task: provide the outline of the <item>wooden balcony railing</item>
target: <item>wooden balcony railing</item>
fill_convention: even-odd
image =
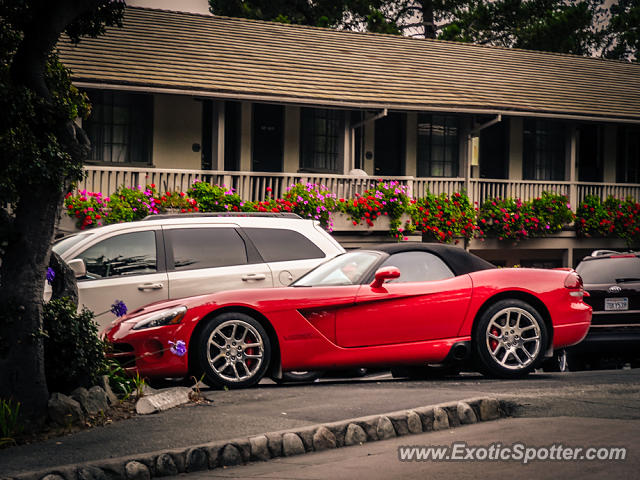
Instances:
[[[395,177],[377,177],[325,174],[248,172],[118,167],[85,166],[86,176],[78,188],[110,195],[121,185],[131,186],[155,184],[160,191],[186,191],[195,180],[204,181],[232,188],[246,201],[264,200],[267,186],[271,188],[273,197],[281,197],[290,185],[299,182],[310,182],[324,185],[339,198],[348,198],[362,192],[376,183],[378,179],[395,180],[406,186],[410,196],[421,199],[427,191],[436,194],[445,193],[450,194],[467,190],[471,200],[481,204],[486,198],[497,197],[505,198],[512,197],[527,200],[540,196],[543,191],[550,191],[566,195],[573,206],[587,195],[596,195],[603,199],[612,196],[619,198],[633,197],[640,200],[640,184],[592,183],[560,181],[508,180],[494,179],[470,179],[468,183],[462,178],[423,178],[407,176]]]

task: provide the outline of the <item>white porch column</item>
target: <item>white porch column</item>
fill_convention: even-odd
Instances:
[[[241,112],[240,159],[240,171],[251,171],[252,163],[252,104],[249,102],[242,102],[241,107]]]
[[[300,118],[301,112],[300,107],[290,106],[285,106],[284,145],[283,171],[286,173],[297,173],[300,167]]]
[[[579,135],[578,130],[575,124],[572,124],[569,129],[569,164],[566,169],[567,173],[567,177],[570,183],[569,190],[569,203],[574,211],[577,207],[578,200],[577,197],[577,183],[576,185],[577,177],[577,157],[578,135]]]

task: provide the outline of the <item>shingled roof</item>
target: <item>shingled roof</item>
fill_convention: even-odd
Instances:
[[[300,104],[336,106],[351,108],[383,108],[419,111],[439,110],[572,117],[593,117],[640,122],[640,65],[577,56],[376,34],[336,30],[249,20],[129,7],[126,11],[122,28],[108,28],[106,34],[95,39],[84,39],[75,47],[65,38],[59,44],[61,60],[73,70],[74,82],[83,87],[114,88]]]

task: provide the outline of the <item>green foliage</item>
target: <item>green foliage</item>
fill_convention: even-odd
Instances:
[[[0,399],[0,447],[9,444],[15,444],[15,436],[21,434],[25,426],[21,423],[19,414],[21,405],[20,402],[15,402],[11,400]]]
[[[212,185],[206,182],[196,181],[192,185],[187,194],[196,202],[201,212],[209,212],[239,211],[242,202],[239,196],[230,189],[216,185]]]
[[[384,4],[384,0],[345,0],[338,2],[334,0],[316,0],[312,2],[304,0],[209,0],[210,11],[217,15],[263,20],[291,24],[296,24],[323,27],[339,27],[357,30],[362,30],[368,22],[370,16],[376,16],[379,8]]]
[[[576,233],[578,237],[615,237],[623,239],[629,247],[640,243],[640,203],[631,198],[620,200],[610,196],[603,203],[599,197],[590,195],[583,200],[578,207],[576,214]]]
[[[76,305],[71,302],[66,298],[52,300],[44,305],[43,317],[45,362],[45,371],[48,389],[52,391],[67,393],[78,387],[88,387],[95,385],[104,363],[104,345],[98,336],[98,327],[94,320],[94,314],[85,308],[78,314]]]
[[[412,220],[412,228],[421,231],[427,240],[449,243],[461,237],[468,241],[472,238],[475,228],[475,212],[467,194],[455,193],[450,197],[445,193],[435,195],[428,192],[426,196],[415,201],[409,210]]]
[[[103,197],[101,193],[89,192],[85,190],[81,190],[77,195],[73,195],[69,192],[65,197],[65,206],[68,215],[76,219],[76,226],[81,229],[96,226],[100,226],[106,223],[109,210],[108,206],[110,199],[109,197]]]
[[[549,192],[543,192],[542,196],[527,202],[523,202],[519,199],[488,199],[481,206],[478,215],[478,237],[495,236],[500,240],[505,239],[519,240],[534,237],[542,237],[559,231],[566,225],[572,222],[574,217],[569,207],[567,197]]]
[[[403,230],[400,218],[407,210],[411,202],[410,198],[406,195],[407,188],[396,181],[378,181],[374,187],[366,190],[362,195],[356,194],[355,198],[347,200],[341,198],[338,204],[338,209],[351,217],[354,225],[364,222],[369,226],[373,226],[375,220],[381,216],[388,216],[390,221],[390,234],[397,238],[401,238]]]
[[[330,192],[324,185],[320,185],[313,183],[297,183],[290,186],[285,193],[283,199],[277,200],[281,211],[291,211],[299,215],[304,218],[309,218],[317,220],[324,226],[331,230],[333,225],[331,217],[331,213],[336,209],[336,195]]]
[[[451,12],[453,20],[444,27],[439,36],[441,39],[537,50],[586,55],[598,49],[602,39],[602,34],[595,26],[600,20],[602,0],[580,0],[573,2],[566,2],[559,0],[498,0],[490,2],[468,2]]]
[[[606,31],[607,37],[607,43],[605,51],[605,57],[640,62],[640,0],[617,0],[611,4],[610,11],[611,17]]]
[[[107,358],[105,361],[101,370],[101,374],[109,376],[109,384],[115,394],[119,397],[128,398],[135,389],[135,384],[134,380],[117,361]]]
[[[146,187],[138,186],[138,188],[121,186],[110,198],[108,205],[110,210],[106,215],[105,223],[117,223],[131,221],[141,220],[147,216],[159,213],[159,209],[157,203],[157,193],[154,185],[147,185]]]

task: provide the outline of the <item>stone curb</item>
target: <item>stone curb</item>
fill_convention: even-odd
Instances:
[[[266,461],[272,458],[296,455],[386,439],[406,435],[441,430],[478,422],[494,420],[508,416],[514,407],[510,402],[492,397],[481,397],[357,418],[215,442],[194,446],[58,467],[0,478],[0,480],[142,480],[243,464],[252,461]]]

